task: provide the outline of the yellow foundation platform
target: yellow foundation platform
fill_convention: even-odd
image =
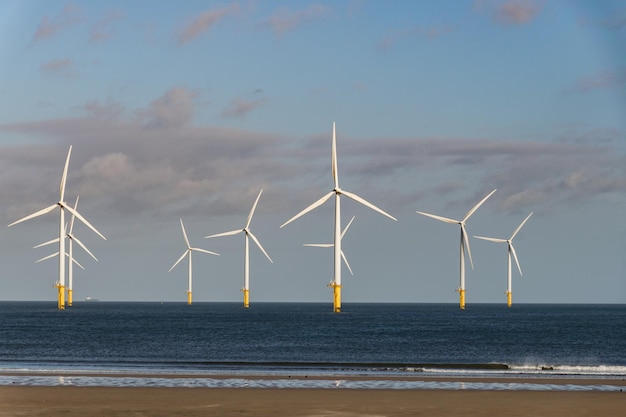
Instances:
[[[242,291],[244,295],[244,308],[249,308],[249,290],[246,289],[242,289]]]

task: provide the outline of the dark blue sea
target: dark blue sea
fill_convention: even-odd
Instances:
[[[626,305],[514,305],[511,309],[499,304],[469,305],[462,311],[454,304],[344,304],[342,313],[333,313],[331,305],[324,303],[254,303],[247,310],[239,303],[154,303],[78,302],[63,311],[56,310],[56,302],[0,302],[0,384],[49,385],[69,384],[82,385],[254,386],[260,384],[288,387],[305,383],[324,384],[313,380],[320,376],[363,387],[412,388],[402,377],[443,376],[453,379],[494,376],[510,378],[512,384],[523,377],[621,380],[626,378]],[[244,379],[245,375],[271,376],[256,382]],[[357,382],[341,380],[350,376],[366,377]],[[391,376],[384,387],[377,376]],[[180,378],[160,378],[161,374]]]

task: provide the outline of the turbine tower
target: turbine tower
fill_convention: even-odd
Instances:
[[[8,225],[9,228],[14,225],[48,213],[59,207],[59,269],[58,280],[55,286],[58,290],[58,309],[65,310],[65,219],[64,215],[66,210],[72,214],[106,241],[106,238],[98,231],[78,212],[66,204],[64,200],[65,194],[65,188],[70,157],[71,156],[72,146],[70,146],[68,152],[60,184],[60,197],[59,201],[52,205],[39,211],[29,215]]]
[[[244,296],[244,308],[249,308],[249,294],[250,290],[249,277],[249,238],[251,238],[272,264],[273,262],[255,235],[251,232],[250,227],[251,220],[263,190],[261,189],[254,203],[247,219],[247,223],[243,229],[239,229],[207,236],[204,238],[211,238],[235,235],[243,232],[245,236],[244,259],[244,285],[242,289]]]
[[[331,243],[332,244],[304,244],[304,246],[313,247],[321,247],[325,248],[332,247],[335,245]],[[342,249],[341,254],[341,256],[351,275],[354,275],[352,270]],[[355,216],[353,216],[348,224],[344,229],[341,234],[340,238],[343,239],[344,236],[355,218]],[[328,285],[332,287],[332,282]]]
[[[336,134],[335,124],[333,121],[333,126],[331,150],[331,171],[334,183],[334,188],[327,194],[300,212],[280,226],[281,228],[305,214],[322,205],[334,195],[335,199],[334,241],[334,276],[333,281],[330,285],[333,289],[333,306],[334,312],[341,312],[341,290],[342,286],[341,279],[341,221],[340,200],[341,194],[366,206],[391,219],[397,221],[394,217],[355,194],[341,189],[339,185],[337,165]]]
[[[521,276],[522,272],[515,249],[512,242],[513,239],[517,234],[533,213],[531,212],[521,223],[515,230],[509,239],[503,239],[487,237],[477,236],[473,236],[476,238],[499,243],[507,243],[508,248],[507,251],[508,255],[507,274],[507,290],[505,294],[507,295],[507,306],[510,307],[512,306],[512,267],[511,256],[512,254],[516,264]]]
[[[485,197],[471,209],[470,209],[462,220],[456,220],[428,213],[417,211],[417,213],[429,217],[451,224],[459,224],[461,228],[460,243],[460,285],[458,289],[460,300],[460,308],[465,310],[465,251],[467,248],[467,251],[472,269],[473,269],[473,264],[469,242],[466,229],[466,222],[470,217],[496,190],[496,188]]]
[[[219,256],[219,254],[214,252],[199,248],[191,247],[188,238],[182,219],[180,219],[181,228],[182,228],[183,235],[187,248],[180,257],[169,270],[170,273],[178,263],[180,263],[185,256],[188,256],[188,282],[187,301],[188,305],[192,305],[192,252],[195,251],[214,255]]]

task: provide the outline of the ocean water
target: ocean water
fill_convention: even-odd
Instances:
[[[626,376],[626,305],[515,305],[510,309],[500,304],[469,305],[462,312],[456,304],[344,304],[342,313],[335,314],[328,303],[254,303],[247,310],[239,303],[147,303],[79,302],[64,311],[58,311],[53,302],[0,302],[0,384],[50,385],[211,386],[247,386],[378,388],[451,388],[498,389],[557,389],[543,383],[541,387],[515,382],[522,377],[623,380]],[[445,376],[451,378],[493,376],[510,378],[510,383],[484,386],[481,382],[443,382],[403,381],[402,376]],[[271,379],[248,379],[246,375],[271,376]],[[580,385],[571,384],[558,389],[580,389]],[[341,379],[349,376],[366,377],[358,381]],[[380,381],[376,376],[394,376],[392,380]],[[615,387],[593,385],[591,389],[611,389]],[[161,378],[164,374],[181,376],[177,378]]]

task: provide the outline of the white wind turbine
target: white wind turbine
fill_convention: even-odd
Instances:
[[[240,233],[244,233],[245,237],[244,260],[244,285],[242,289],[244,296],[244,307],[249,308],[249,294],[250,290],[249,277],[249,238],[251,238],[271,263],[274,263],[252,231],[251,233],[250,226],[251,220],[263,190],[261,189],[253,205],[244,228],[226,232],[206,236],[205,238],[211,238],[235,235]]]
[[[491,237],[473,236],[476,238],[499,243],[507,243],[508,248],[507,251],[508,255],[507,274],[507,289],[506,293],[507,297],[507,306],[511,308],[512,302],[512,267],[511,256],[512,254],[521,276],[522,274],[521,269],[515,249],[512,243],[513,238],[514,238],[533,213],[531,212],[520,224],[515,230],[509,239],[489,238]]]
[[[460,286],[458,290],[460,297],[460,308],[465,309],[465,248],[467,248],[471,266],[473,270],[473,264],[469,242],[466,229],[466,222],[470,217],[496,190],[495,189],[485,197],[470,210],[467,213],[462,220],[456,220],[428,213],[417,211],[417,213],[451,224],[458,224],[461,226],[460,247]]]
[[[315,247],[321,247],[325,248],[332,247],[335,245],[331,243],[329,244],[304,244],[304,246]],[[341,254],[341,256],[344,262],[351,274],[352,275],[354,275],[352,270],[342,249]],[[344,229],[341,234],[340,238],[343,239],[344,236],[355,218],[355,216],[353,216],[350,221]],[[332,286],[332,282],[328,285]]]
[[[93,254],[73,233],[73,228],[75,219],[75,215],[72,215],[69,226],[69,230],[66,236],[68,239],[68,280],[67,303],[70,308],[73,304],[73,264],[78,265],[81,269],[85,269],[81,264],[76,261],[73,255],[73,242],[75,242],[97,262],[98,260]],[[33,248],[37,248],[59,242],[59,237],[38,245]],[[53,254],[38,260],[38,262],[51,258],[59,254],[59,251]],[[74,210],[77,210],[79,198],[78,196],[75,203]]]
[[[101,237],[106,240],[106,238],[98,231],[78,212],[66,204],[64,200],[65,194],[65,188],[72,146],[70,146],[68,152],[64,168],[60,185],[60,197],[59,201],[52,205],[39,211],[27,216],[8,225],[9,228],[14,225],[48,213],[58,207],[60,212],[59,231],[59,276],[58,281],[55,286],[58,288],[58,309],[65,309],[65,220],[64,215],[66,210],[77,217],[77,218]]]
[[[188,282],[187,301],[190,306],[192,303],[192,252],[195,251],[214,255],[219,256],[219,254],[214,252],[199,248],[191,247],[182,219],[180,219],[181,228],[182,228],[183,235],[187,248],[180,257],[169,270],[170,273],[176,265],[181,262],[184,257],[188,255]]]
[[[334,243],[334,276],[333,281],[330,285],[333,289],[334,294],[333,298],[334,312],[341,312],[341,306],[341,223],[340,196],[344,195],[395,221],[395,218],[384,211],[355,194],[341,189],[339,185],[337,166],[336,135],[335,123],[333,121],[333,128],[331,150],[331,168],[334,184],[334,188],[327,194],[300,212],[280,226],[281,228],[305,214],[322,205],[334,195],[335,199]]]

